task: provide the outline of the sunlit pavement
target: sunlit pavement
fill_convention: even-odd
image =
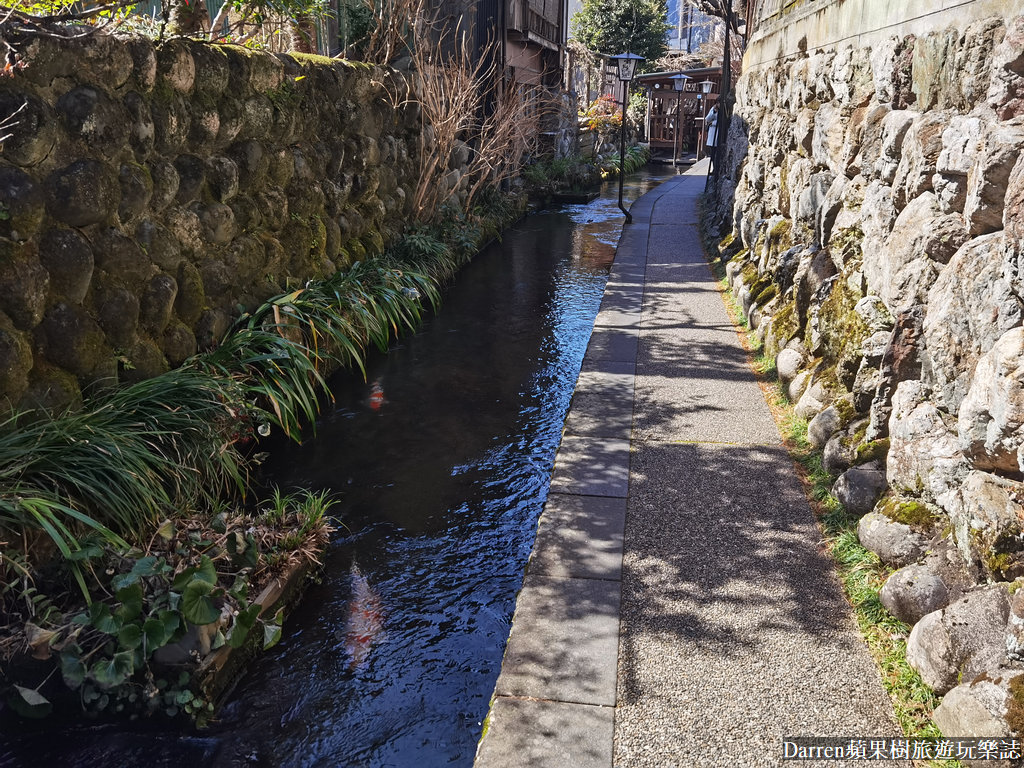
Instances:
[[[488,729],[477,754],[476,768],[744,767],[781,765],[783,736],[897,736],[876,668],[858,634],[831,565],[819,548],[821,536],[701,250],[697,227],[697,203],[708,167],[704,161],[643,196],[632,207],[633,223],[624,227],[613,268],[575,392],[494,697]]]

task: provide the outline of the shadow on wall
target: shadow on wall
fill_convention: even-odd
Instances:
[[[739,226],[733,219],[735,194],[749,146],[749,134],[748,125],[742,116],[733,113],[729,120],[729,129],[725,151],[725,156],[720,169],[716,169],[710,180],[705,212],[710,218],[706,225],[708,231],[723,239]]]

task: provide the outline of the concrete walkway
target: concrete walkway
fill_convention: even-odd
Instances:
[[[702,253],[697,233],[696,200],[703,189],[706,167],[703,162],[642,197],[631,208],[634,220],[624,231],[576,389],[496,689],[488,731],[479,748],[474,768],[719,768],[781,765],[783,736],[899,736],[873,662],[859,636],[829,560],[821,552],[820,533]]]

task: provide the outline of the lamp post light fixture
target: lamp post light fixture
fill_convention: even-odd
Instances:
[[[699,97],[702,103],[701,130],[697,150],[697,160],[701,160],[701,149],[706,136],[706,125],[705,125],[707,109],[708,97],[714,85],[714,81],[706,80],[698,83],[701,92]]]
[[[681,111],[681,94],[684,89],[686,81],[691,78],[687,75],[681,73],[672,77],[673,87],[677,96],[675,123],[673,134],[674,139],[673,144],[673,167],[677,164],[679,140],[683,123]]]
[[[625,144],[626,112],[628,101],[629,82],[633,79],[638,63],[645,60],[642,56],[626,52],[610,57],[616,62],[618,78],[623,83],[622,94],[622,118],[620,132],[620,153],[619,176],[618,205],[625,215],[626,223],[630,223],[632,219],[631,214],[623,205],[623,187]]]

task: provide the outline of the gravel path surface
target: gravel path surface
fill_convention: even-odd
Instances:
[[[635,223],[625,227],[568,415],[534,549],[517,606],[484,737],[477,752],[475,768],[754,768],[766,766],[902,765],[895,761],[782,761],[785,737],[899,737],[875,666],[859,634],[799,482],[702,253],[696,228],[696,201],[704,186],[703,164],[647,194],[631,207]]]
[[[636,371],[634,413],[621,586],[620,633],[613,757],[616,768],[719,768],[781,765],[783,736],[899,736],[875,666],[859,634],[830,562],[821,550],[821,536],[703,256],[696,229],[696,198],[703,189],[704,176],[688,175],[662,185],[634,207],[635,229],[642,229],[649,210],[645,286]],[[803,761],[785,764],[836,766],[863,762]],[[894,761],[871,761],[871,765],[899,765]]]

